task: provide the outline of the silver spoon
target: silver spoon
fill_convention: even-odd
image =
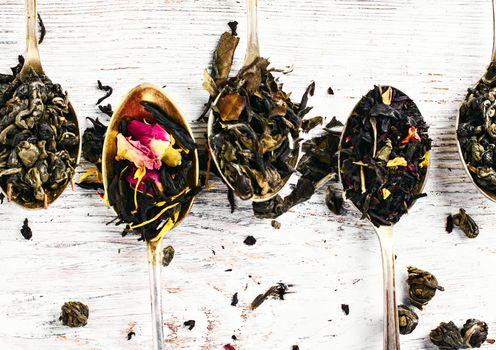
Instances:
[[[115,157],[117,153],[117,135],[119,131],[119,126],[122,120],[137,119],[142,120],[148,113],[140,103],[144,101],[152,103],[164,111],[166,115],[175,122],[183,126],[194,140],[193,134],[185,117],[171,98],[162,89],[150,84],[141,84],[128,93],[114,113],[109,124],[103,147],[102,164],[102,174],[105,192],[107,193],[110,182],[117,175],[114,170],[116,161]],[[166,233],[176,227],[187,215],[192,207],[194,198],[190,198],[189,204],[184,206],[172,227],[168,227],[168,231],[163,231],[156,237],[147,241],[149,271],[151,302],[153,339],[153,350],[163,350],[165,345],[164,340],[161,291],[161,268],[162,240]],[[193,189],[199,185],[199,166],[198,153],[194,149],[193,158],[193,168],[189,173],[188,186]]]
[[[394,224],[388,226],[382,225],[378,227],[373,225],[371,221],[367,219],[375,231],[379,240],[381,249],[383,272],[384,308],[384,316],[383,327],[384,331],[383,338],[384,350],[400,350],[399,331],[399,324],[396,300],[395,277],[394,233]],[[348,125],[348,121],[344,128],[340,139],[338,160],[339,178],[344,187],[342,172],[342,165],[341,160],[343,139],[344,139]],[[427,172],[421,181],[419,188],[419,193],[421,193],[425,185],[428,176],[429,166],[427,166]],[[351,116],[360,103],[359,101],[350,115]],[[352,206],[359,211],[361,210],[352,202]],[[414,202],[407,207],[410,209]]]
[[[258,35],[258,0],[247,0],[248,12],[247,18],[248,26],[248,35],[247,50],[246,52],[243,66],[245,67],[253,63],[256,59],[260,57],[260,49]],[[234,185],[230,183],[221,170],[220,163],[216,155],[212,150],[211,138],[213,134],[213,127],[215,119],[214,112],[210,109],[207,125],[207,137],[208,151],[210,152],[211,158],[218,171],[223,181],[231,190],[235,191],[236,189]],[[250,200],[254,202],[263,202],[275,197],[286,184],[290,177],[288,175],[279,185],[264,195],[258,195],[254,193]],[[291,157],[291,167],[296,167],[300,154],[301,145],[299,145],[293,157]],[[214,101],[212,105],[216,105],[222,96],[222,91]]]
[[[460,159],[465,170],[470,180],[477,190],[487,198],[493,201],[496,201],[496,193],[492,192],[481,187],[474,179],[474,177],[469,168],[464,158],[462,149],[458,138],[458,134],[456,134],[457,138],[457,147]],[[496,62],[496,0],[492,0],[493,18],[493,43],[491,63]],[[459,108],[458,112],[455,125],[455,132],[457,132],[461,119],[460,110]],[[475,89],[486,77],[488,71],[487,71],[476,84],[471,87]]]

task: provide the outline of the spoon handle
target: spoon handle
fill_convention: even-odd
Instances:
[[[492,0],[493,16],[493,41],[492,58],[492,62],[496,62],[496,0]]]
[[[162,239],[155,242],[147,241],[148,255],[149,273],[151,300],[152,322],[153,346],[153,350],[164,350],[164,339],[163,322],[162,311],[161,288],[161,267],[160,260],[162,243]]]
[[[383,268],[384,290],[384,350],[400,350],[399,335],[399,323],[396,303],[395,280],[395,260],[394,253],[393,226],[380,226],[376,231],[380,241],[382,256]]]
[[[258,36],[258,0],[247,0],[248,12],[248,40],[247,49],[245,57],[244,66],[251,64],[256,58],[260,57],[259,41]]]
[[[37,27],[37,17],[36,0],[25,0],[25,6],[27,27],[26,40],[26,45],[25,62],[26,62],[25,66],[32,66],[36,70],[41,69],[40,59],[39,54],[38,48]]]

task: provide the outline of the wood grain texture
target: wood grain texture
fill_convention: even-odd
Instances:
[[[400,302],[405,299],[406,266],[415,265],[433,272],[445,288],[420,314],[420,324],[413,334],[401,337],[404,350],[434,349],[428,340],[428,332],[440,322],[452,320],[461,325],[468,318],[482,318],[496,331],[496,236],[493,231],[496,206],[475,191],[461,166],[456,149],[454,130],[455,115],[467,88],[477,81],[489,62],[492,43],[491,1],[473,0],[296,0],[260,1],[260,6],[261,51],[277,67],[294,65],[294,72],[281,78],[287,90],[300,97],[310,79],[317,82],[313,114],[345,120],[357,100],[376,84],[391,84],[413,97],[431,127],[430,132],[434,142],[431,171],[426,190],[427,194],[397,226],[397,279]],[[230,213],[223,184],[215,181],[213,189],[201,194],[185,222],[168,236],[165,243],[174,245],[177,254],[171,265],[163,270],[164,314],[167,349],[220,349],[229,342],[239,350],[288,349],[295,343],[302,349],[337,349],[365,350],[382,348],[382,273],[378,242],[372,230],[348,205],[345,216],[337,217],[328,212],[321,192],[279,219],[283,228],[274,231],[269,221],[254,219],[249,203],[240,203],[235,215]],[[47,211],[26,211],[5,202],[0,209],[0,349],[72,350],[149,349],[152,343],[145,245],[131,237],[121,237],[121,228],[106,224],[114,217],[94,193],[79,189],[67,192]],[[164,86],[192,122],[197,118],[208,96],[201,88],[203,68],[209,64],[213,50],[228,21],[238,20],[241,43],[234,62],[238,69],[243,59],[246,33],[245,5],[243,0],[84,0],[40,0],[38,6],[48,30],[40,52],[46,73],[66,88],[83,125],[85,116],[107,118],[99,113],[94,103],[103,94],[95,88],[97,78],[114,87],[114,93],[108,101],[115,106],[127,91],[142,81]],[[15,62],[17,54],[24,51],[23,3],[19,0],[2,0],[0,6],[0,70],[6,72]],[[448,235],[444,230],[445,217],[463,205],[480,225],[480,237],[471,241],[458,231]],[[63,302],[77,299],[90,305],[89,325],[81,329],[67,329],[57,320]],[[247,309],[252,299],[278,281],[295,284],[284,301],[268,300],[255,311]],[[19,233],[24,218],[29,217],[34,239],[26,242]],[[205,124],[193,123],[196,136],[201,139],[205,132]],[[127,328],[135,321],[137,336],[127,341]],[[258,241],[252,248],[243,244],[246,235],[254,235]],[[182,323],[192,318],[197,325],[191,332]],[[230,306],[232,294],[238,293],[239,305]],[[341,310],[342,302],[351,306],[348,317]],[[329,85],[336,95],[327,95]]]

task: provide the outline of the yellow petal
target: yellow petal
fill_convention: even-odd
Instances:
[[[430,154],[428,150],[421,159],[422,159],[422,161],[419,165],[421,168],[426,167],[429,165],[430,159]]]
[[[391,193],[387,188],[383,188],[382,191],[383,199],[387,199],[391,194]]]
[[[387,167],[403,166],[407,166],[408,163],[407,162],[403,157],[397,157],[393,159],[388,161],[387,163]]]
[[[162,158],[162,160],[167,166],[172,167],[176,167],[181,164],[182,158],[180,151],[172,147],[169,147],[165,152]]]
[[[134,176],[135,179],[138,179],[134,191],[134,197],[135,209],[133,212],[134,215],[136,213],[138,209],[138,205],[137,198],[138,188],[143,178],[146,174],[146,168],[144,167],[142,168],[138,168],[135,173]]]

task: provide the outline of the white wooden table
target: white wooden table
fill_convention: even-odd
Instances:
[[[434,143],[427,198],[418,201],[412,212],[397,225],[397,279],[400,302],[405,299],[406,266],[413,265],[432,271],[445,288],[420,314],[420,324],[411,336],[402,336],[402,350],[433,349],[427,335],[439,322],[452,320],[461,326],[468,317],[484,319],[496,338],[496,235],[493,228],[496,206],[477,193],[463,171],[456,150],[454,127],[456,113],[467,88],[479,79],[489,61],[492,44],[492,17],[490,0],[294,0],[260,1],[261,51],[277,67],[294,65],[294,73],[282,77],[287,90],[299,97],[310,80],[317,82],[313,115],[337,116],[343,122],[359,98],[376,84],[391,84],[413,97],[429,124]],[[230,214],[224,186],[217,181],[213,190],[201,194],[186,221],[165,239],[177,249],[173,263],[163,270],[164,315],[167,349],[220,349],[229,342],[239,349],[290,349],[292,344],[304,349],[382,349],[382,273],[378,242],[372,229],[348,206],[345,216],[335,217],[325,206],[322,192],[280,218],[281,230],[272,229],[269,220],[254,219],[250,204],[239,203],[239,210]],[[48,211],[26,211],[6,202],[0,208],[0,349],[82,349],[93,350],[148,349],[151,345],[151,328],[145,244],[132,237],[121,237],[121,228],[106,224],[114,216],[92,191],[67,191]],[[197,118],[208,96],[201,86],[203,69],[210,63],[211,54],[228,21],[238,20],[241,40],[234,67],[241,67],[246,40],[245,4],[243,0],[40,0],[38,6],[48,32],[40,51],[47,74],[66,88],[82,122],[89,116],[108,120],[94,105],[102,93],[96,89],[96,79],[115,87],[109,102],[115,106],[128,90],[144,81],[166,86],[192,122]],[[0,70],[5,73],[24,49],[23,0],[0,0]],[[62,326],[58,320],[61,305],[68,300],[81,300],[91,307],[88,326],[76,330]],[[479,238],[470,241],[458,229],[448,235],[444,229],[446,215],[455,212],[463,205],[479,224],[481,230]],[[278,282],[295,284],[284,301],[268,300],[253,312],[248,307],[253,298]],[[19,231],[26,216],[33,230],[33,240],[25,241]],[[127,341],[128,326],[136,322],[136,336]],[[250,247],[242,243],[248,234],[256,237],[257,243]],[[193,124],[199,139],[205,132],[204,124]],[[195,319],[196,327],[189,331],[182,322]],[[232,294],[238,292],[238,306],[230,306]],[[350,305],[350,315],[344,315],[340,304]],[[329,85],[336,95],[327,95]],[[78,172],[83,172],[88,164],[83,163]]]

